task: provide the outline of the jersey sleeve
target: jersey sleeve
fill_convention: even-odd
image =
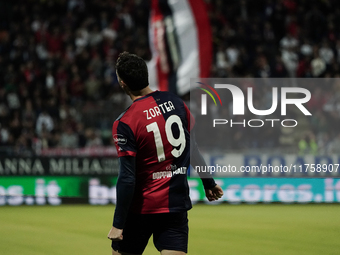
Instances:
[[[135,157],[136,156],[137,148],[134,134],[129,125],[121,121],[118,120],[114,122],[112,130],[112,134],[115,145],[117,150],[118,156],[118,157],[127,156],[131,156]]]
[[[114,216],[113,226],[119,229],[123,229],[125,224],[129,209],[130,208],[134,193],[136,176],[135,157],[124,156],[119,158],[119,164],[120,168],[117,183],[117,201]]]
[[[186,116],[188,124],[187,128],[189,131],[190,133],[193,128],[195,124],[195,120],[189,109],[185,103],[183,101],[186,113]]]

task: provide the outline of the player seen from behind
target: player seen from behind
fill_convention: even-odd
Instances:
[[[117,75],[120,86],[133,101],[132,105],[116,119],[113,125],[112,135],[117,149],[119,160],[119,174],[117,182],[117,200],[113,223],[113,225],[107,237],[112,240],[112,254],[142,254],[152,234],[154,245],[162,255],[173,254],[186,254],[188,242],[188,224],[187,211],[192,207],[189,195],[189,188],[187,180],[187,172],[190,162],[190,146],[192,151],[191,156],[191,164],[203,166],[205,163],[195,144],[190,144],[190,133],[193,133],[194,120],[188,108],[180,98],[169,92],[153,91],[149,88],[147,66],[143,59],[133,54],[125,52],[120,54],[116,64]],[[209,176],[205,178],[201,176],[208,201],[214,201],[222,197],[223,192],[220,186]]]

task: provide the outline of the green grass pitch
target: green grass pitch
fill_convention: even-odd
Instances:
[[[340,205],[309,204],[305,205],[264,204],[252,205],[232,205],[226,204],[209,206],[198,203],[189,213],[189,225],[190,229],[189,242],[189,254],[197,255],[226,254],[235,254],[239,255],[248,254],[274,255],[287,254],[291,255],[340,254]],[[0,207],[0,255],[20,254],[31,255],[64,255],[75,254],[88,255],[111,254],[110,242],[106,237],[111,225],[114,206],[65,205],[56,207],[48,206],[42,206]],[[144,254],[159,254],[153,246],[151,238],[149,244]]]

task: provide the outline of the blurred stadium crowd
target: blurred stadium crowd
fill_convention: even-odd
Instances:
[[[91,1],[79,0],[40,1],[20,0],[20,1],[0,1],[0,153],[31,154],[46,148],[74,148],[104,146],[111,144],[111,126],[115,118],[126,106],[125,97],[119,89],[116,78],[114,65],[118,54],[125,50],[138,54],[146,60],[150,59],[148,36],[149,1],[145,0],[95,0]],[[258,77],[267,78],[290,77],[331,77],[338,78],[340,74],[340,26],[340,2],[336,0],[313,1],[308,0],[205,0],[212,28],[212,35],[214,58],[210,77]],[[297,136],[291,136],[288,131],[280,128],[268,130],[260,135],[252,134],[250,138],[247,128],[236,130],[230,136],[230,149],[242,150],[246,148],[261,149],[286,148],[304,153],[325,153],[340,152],[340,133],[337,128],[340,123],[340,83],[333,82],[323,86],[314,83],[308,88],[313,96],[307,106],[313,115],[301,126]],[[255,100],[261,105],[268,105],[268,100],[264,95],[271,93],[271,87],[256,88],[254,83]]]

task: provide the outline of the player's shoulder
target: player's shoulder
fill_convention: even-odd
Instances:
[[[139,115],[140,110],[140,106],[137,102],[137,105],[134,101],[127,109],[118,116],[114,123],[117,125],[122,122],[129,126],[133,126],[136,121],[140,118],[140,113]]]
[[[115,121],[116,122],[120,121],[124,116],[129,109],[131,107],[129,107],[119,115]]]
[[[128,115],[130,107],[123,112],[122,112],[114,122],[112,127],[112,131],[113,135],[122,134],[131,134],[131,130],[133,126],[131,119]]]
[[[133,113],[131,113],[132,109],[131,111],[131,106],[130,106],[118,116],[114,122],[113,126],[116,127],[120,124],[118,123],[123,123],[129,126],[131,126],[131,122],[132,120],[131,116],[133,116]]]

